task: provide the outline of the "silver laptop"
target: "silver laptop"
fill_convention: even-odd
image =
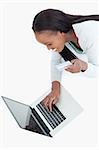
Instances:
[[[33,102],[30,106],[16,101],[6,97],[2,96],[2,98],[12,114],[20,127],[27,130],[41,134],[47,136],[52,137],[65,126],[70,122],[84,110],[82,108],[67,91],[62,85],[61,87],[61,91],[59,100],[57,104],[53,105],[53,109],[52,112],[48,111],[41,103],[44,98],[50,91],[51,90],[49,90],[43,94],[40,98]]]

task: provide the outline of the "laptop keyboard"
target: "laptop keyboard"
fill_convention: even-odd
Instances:
[[[52,112],[49,111],[40,103],[37,105],[36,106],[41,113],[52,128],[52,129],[56,128],[59,124],[65,120],[66,118],[57,107],[56,105],[53,105],[53,109]]]

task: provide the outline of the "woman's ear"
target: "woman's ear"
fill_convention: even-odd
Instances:
[[[61,33],[64,37],[66,33],[62,32]]]
[[[65,36],[65,33],[60,31],[58,31],[58,34],[61,36]]]

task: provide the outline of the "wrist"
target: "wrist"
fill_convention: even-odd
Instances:
[[[60,82],[58,81],[53,81],[52,84],[52,91],[60,91]]]
[[[80,68],[81,72],[82,72],[86,71],[88,67],[88,64],[86,62],[82,61],[80,67],[81,65],[81,70]]]
[[[87,70],[88,66],[83,66],[85,67],[81,67],[81,72],[85,72]]]

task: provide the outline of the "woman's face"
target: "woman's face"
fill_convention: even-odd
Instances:
[[[35,34],[36,40],[41,43],[47,46],[48,50],[53,50],[59,52],[61,52],[63,50],[65,42],[66,42],[66,34],[62,32],[62,33],[58,31],[57,32],[51,31],[49,31],[45,30],[47,31],[35,32]]]

